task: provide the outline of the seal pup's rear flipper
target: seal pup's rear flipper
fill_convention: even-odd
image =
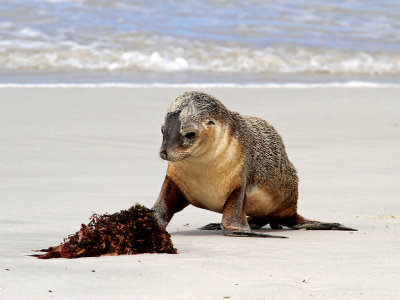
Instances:
[[[357,229],[351,228],[339,223],[330,223],[315,221],[309,221],[299,224],[297,224],[290,228],[297,230],[334,230],[353,231],[358,231]]]
[[[197,229],[202,230],[219,230],[223,229],[221,227],[221,223],[210,223],[206,225],[199,228]]]
[[[298,230],[332,230],[353,231],[357,231],[357,229],[351,228],[339,223],[322,222],[318,221],[310,220],[306,219],[298,214],[297,213],[294,217],[290,218],[289,222],[283,222],[287,224],[284,224],[284,225],[293,229]]]

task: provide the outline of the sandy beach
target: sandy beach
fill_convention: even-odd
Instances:
[[[0,88],[0,202],[0,298],[5,299],[316,299],[398,299],[400,292],[400,203],[400,87],[330,87],[276,88],[158,87],[115,88]],[[360,230],[356,232],[271,230],[268,226],[264,231],[289,237],[285,239],[232,238],[222,236],[220,232],[202,232],[196,228],[211,222],[219,222],[222,215],[192,207],[177,214],[167,228],[178,251],[178,255],[156,254],[96,258],[39,260],[29,256],[32,249],[40,249],[59,244],[69,234],[76,232],[82,223],[88,223],[91,213],[112,213],[139,203],[151,207],[158,195],[167,165],[157,156],[161,138],[160,127],[166,108],[176,96],[188,89],[202,90],[216,96],[230,109],[244,114],[262,117],[275,126],[284,139],[289,157],[298,170],[300,181],[299,211],[303,216],[318,220],[339,222]]]

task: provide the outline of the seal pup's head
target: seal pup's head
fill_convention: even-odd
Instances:
[[[167,110],[161,129],[163,135],[163,139],[160,151],[160,158],[170,161],[181,161],[189,157],[196,158],[207,152],[209,146],[216,138],[222,127],[222,119],[229,114],[227,108],[218,100],[212,96],[202,92],[192,91],[183,94],[175,99]]]

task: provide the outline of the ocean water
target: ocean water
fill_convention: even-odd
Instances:
[[[1,0],[0,5],[0,83],[213,83],[246,83],[303,82],[307,83],[360,81],[384,83],[400,83],[400,0],[364,0],[330,1],[323,0],[255,1],[194,0],[190,1],[76,0]]]

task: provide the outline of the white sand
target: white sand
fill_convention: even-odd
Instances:
[[[160,125],[166,108],[173,98],[188,88],[4,88],[0,89],[0,202],[0,299],[222,299],[227,296],[233,299],[399,299],[400,288],[400,88],[202,88],[220,98],[230,109],[268,119],[283,136],[290,158],[297,168],[300,176],[299,212],[309,218],[339,222],[360,229],[356,232],[283,230],[277,233],[290,237],[283,239],[230,238],[218,232],[200,232],[196,228],[210,222],[219,222],[221,215],[191,207],[176,215],[168,228],[179,255],[148,254],[144,255],[96,258],[39,260],[28,256],[30,250],[56,245],[65,237],[79,229],[80,223],[87,223],[91,213],[117,212],[138,202],[151,207],[158,195],[167,165],[157,155],[161,140]]]

